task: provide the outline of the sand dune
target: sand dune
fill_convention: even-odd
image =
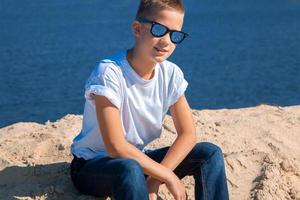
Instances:
[[[217,144],[223,149],[226,164],[226,168],[231,200],[237,200],[251,199],[256,200],[267,200],[300,199],[300,106],[284,107],[277,107],[262,105],[252,108],[228,110],[192,110],[197,130],[198,141],[207,141]],[[69,164],[71,160],[69,149],[72,139],[80,131],[82,116],[77,115],[68,115],[56,122],[48,122],[44,124],[30,123],[17,123],[0,129],[0,199],[59,199],[68,200],[75,199],[86,200],[95,198],[79,194],[72,185],[69,175]],[[171,144],[176,135],[171,116],[166,116],[161,138],[148,145],[148,148],[162,147]],[[193,186],[194,182],[192,177],[187,177],[183,180],[188,191],[189,199],[194,199],[193,192]],[[172,199],[170,194],[163,185],[159,192],[161,199]]]

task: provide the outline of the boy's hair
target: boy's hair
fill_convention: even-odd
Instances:
[[[159,10],[166,9],[174,9],[182,13],[184,13],[184,9],[183,0],[141,0],[140,3],[136,16],[136,20],[137,19],[141,17],[146,17],[151,15],[154,14],[155,11],[161,9]]]

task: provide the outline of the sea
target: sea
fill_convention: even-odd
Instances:
[[[138,5],[139,1],[127,0],[32,0],[28,1],[20,0],[0,0],[0,128],[18,122],[33,122],[44,123],[49,120],[54,121],[68,114],[82,114],[84,102],[84,84],[88,76],[99,61],[109,55],[132,47],[134,42],[131,27]],[[186,15],[183,30],[189,33],[189,37],[181,44],[177,46],[176,50],[169,60],[176,63],[182,70],[189,85],[185,94],[192,109],[229,109],[251,107],[263,104],[282,106],[300,105],[300,0],[185,0]]]

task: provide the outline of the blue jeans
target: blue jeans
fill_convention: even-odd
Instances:
[[[118,200],[145,200],[149,199],[148,195],[146,179],[147,175],[144,174],[143,170],[138,162],[132,159],[115,159],[107,157],[89,160],[74,157],[74,158],[71,164],[71,177],[75,186],[81,193],[101,197],[111,196]],[[229,198],[222,150],[217,146],[213,144],[205,142],[197,144],[186,157],[173,172],[181,179],[187,175],[192,175],[195,180],[195,200],[228,200]],[[165,147],[159,149],[146,151],[145,153],[151,158],[157,162],[161,162],[170,147]]]

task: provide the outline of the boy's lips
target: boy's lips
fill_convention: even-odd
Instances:
[[[161,53],[164,53],[169,52],[165,49],[162,49],[157,47],[154,47],[156,50],[157,51]]]

